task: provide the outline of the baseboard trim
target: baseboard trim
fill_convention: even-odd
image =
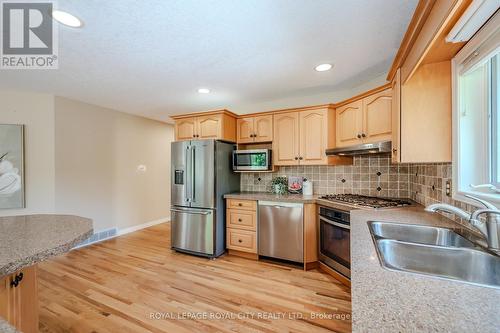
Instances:
[[[113,229],[116,230],[111,236],[93,240],[88,242],[88,239],[82,243],[72,248],[75,249],[82,248],[90,245],[98,243],[131,233],[137,231],[157,225],[163,223],[170,222],[170,216],[164,218],[148,222],[138,225],[126,228],[120,229]],[[90,239],[91,239],[95,236],[91,236]]]
[[[119,236],[134,232],[139,230],[157,225],[163,223],[168,222],[170,221],[170,217],[165,217],[167,218],[164,218],[148,222],[138,225],[126,228],[120,229],[118,229],[117,234],[117,236]]]

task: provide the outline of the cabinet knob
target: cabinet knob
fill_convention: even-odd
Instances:
[[[241,208],[242,204],[243,203],[238,203],[238,207],[239,205]]]
[[[299,157],[299,160],[303,160],[303,157]]]
[[[296,157],[295,156],[295,160],[298,160],[300,158]]]
[[[195,133],[194,135],[193,133],[193,137],[196,137]]]
[[[242,222],[242,219],[240,218],[239,217],[238,222]]]
[[[367,136],[366,135],[365,133],[362,133],[362,136],[363,138]]]
[[[397,149],[395,148],[392,149],[393,154],[396,154],[397,153]]]
[[[239,241],[237,242],[242,243],[242,240],[240,239],[237,240]]]
[[[361,137],[361,135],[359,134],[357,134],[357,138],[360,139]]]

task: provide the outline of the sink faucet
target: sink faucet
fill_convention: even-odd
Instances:
[[[500,211],[492,203],[470,195],[464,195],[467,197],[483,205],[487,209],[481,209],[477,210],[471,214],[457,207],[447,204],[441,203],[429,205],[425,210],[431,212],[436,212],[440,211],[457,215],[461,218],[466,220],[484,236],[488,245],[488,249],[493,251],[496,253],[500,253],[500,219],[495,215],[500,215]],[[486,214],[486,222],[482,221],[478,217],[483,214]]]

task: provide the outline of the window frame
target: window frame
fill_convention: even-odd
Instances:
[[[461,189],[459,180],[461,175],[460,164],[460,147],[459,94],[460,89],[459,80],[461,65],[482,45],[497,31],[500,24],[500,13],[496,13],[483,27],[461,50],[451,61],[452,71],[452,124],[453,128],[452,147],[452,198],[458,201],[464,202],[475,205],[478,203],[464,196],[468,194],[472,195],[488,201],[500,208],[500,195],[493,192],[489,193],[472,189]],[[489,167],[495,166],[500,157],[490,153],[486,156],[481,155],[479,160],[483,161],[483,170],[493,170]],[[493,119],[491,123],[494,128],[487,132],[498,135],[497,123]],[[489,107],[489,116],[494,117],[500,117],[499,110],[493,110]],[[483,140],[486,142],[495,138],[489,137],[489,133],[483,133]],[[499,180],[496,178],[496,186],[500,188]]]

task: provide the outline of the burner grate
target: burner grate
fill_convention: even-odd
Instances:
[[[383,198],[352,194],[333,194],[331,195],[326,195],[319,197],[322,199],[347,203],[356,205],[369,207],[376,208],[397,207],[401,207],[411,205],[410,201],[402,199]]]

